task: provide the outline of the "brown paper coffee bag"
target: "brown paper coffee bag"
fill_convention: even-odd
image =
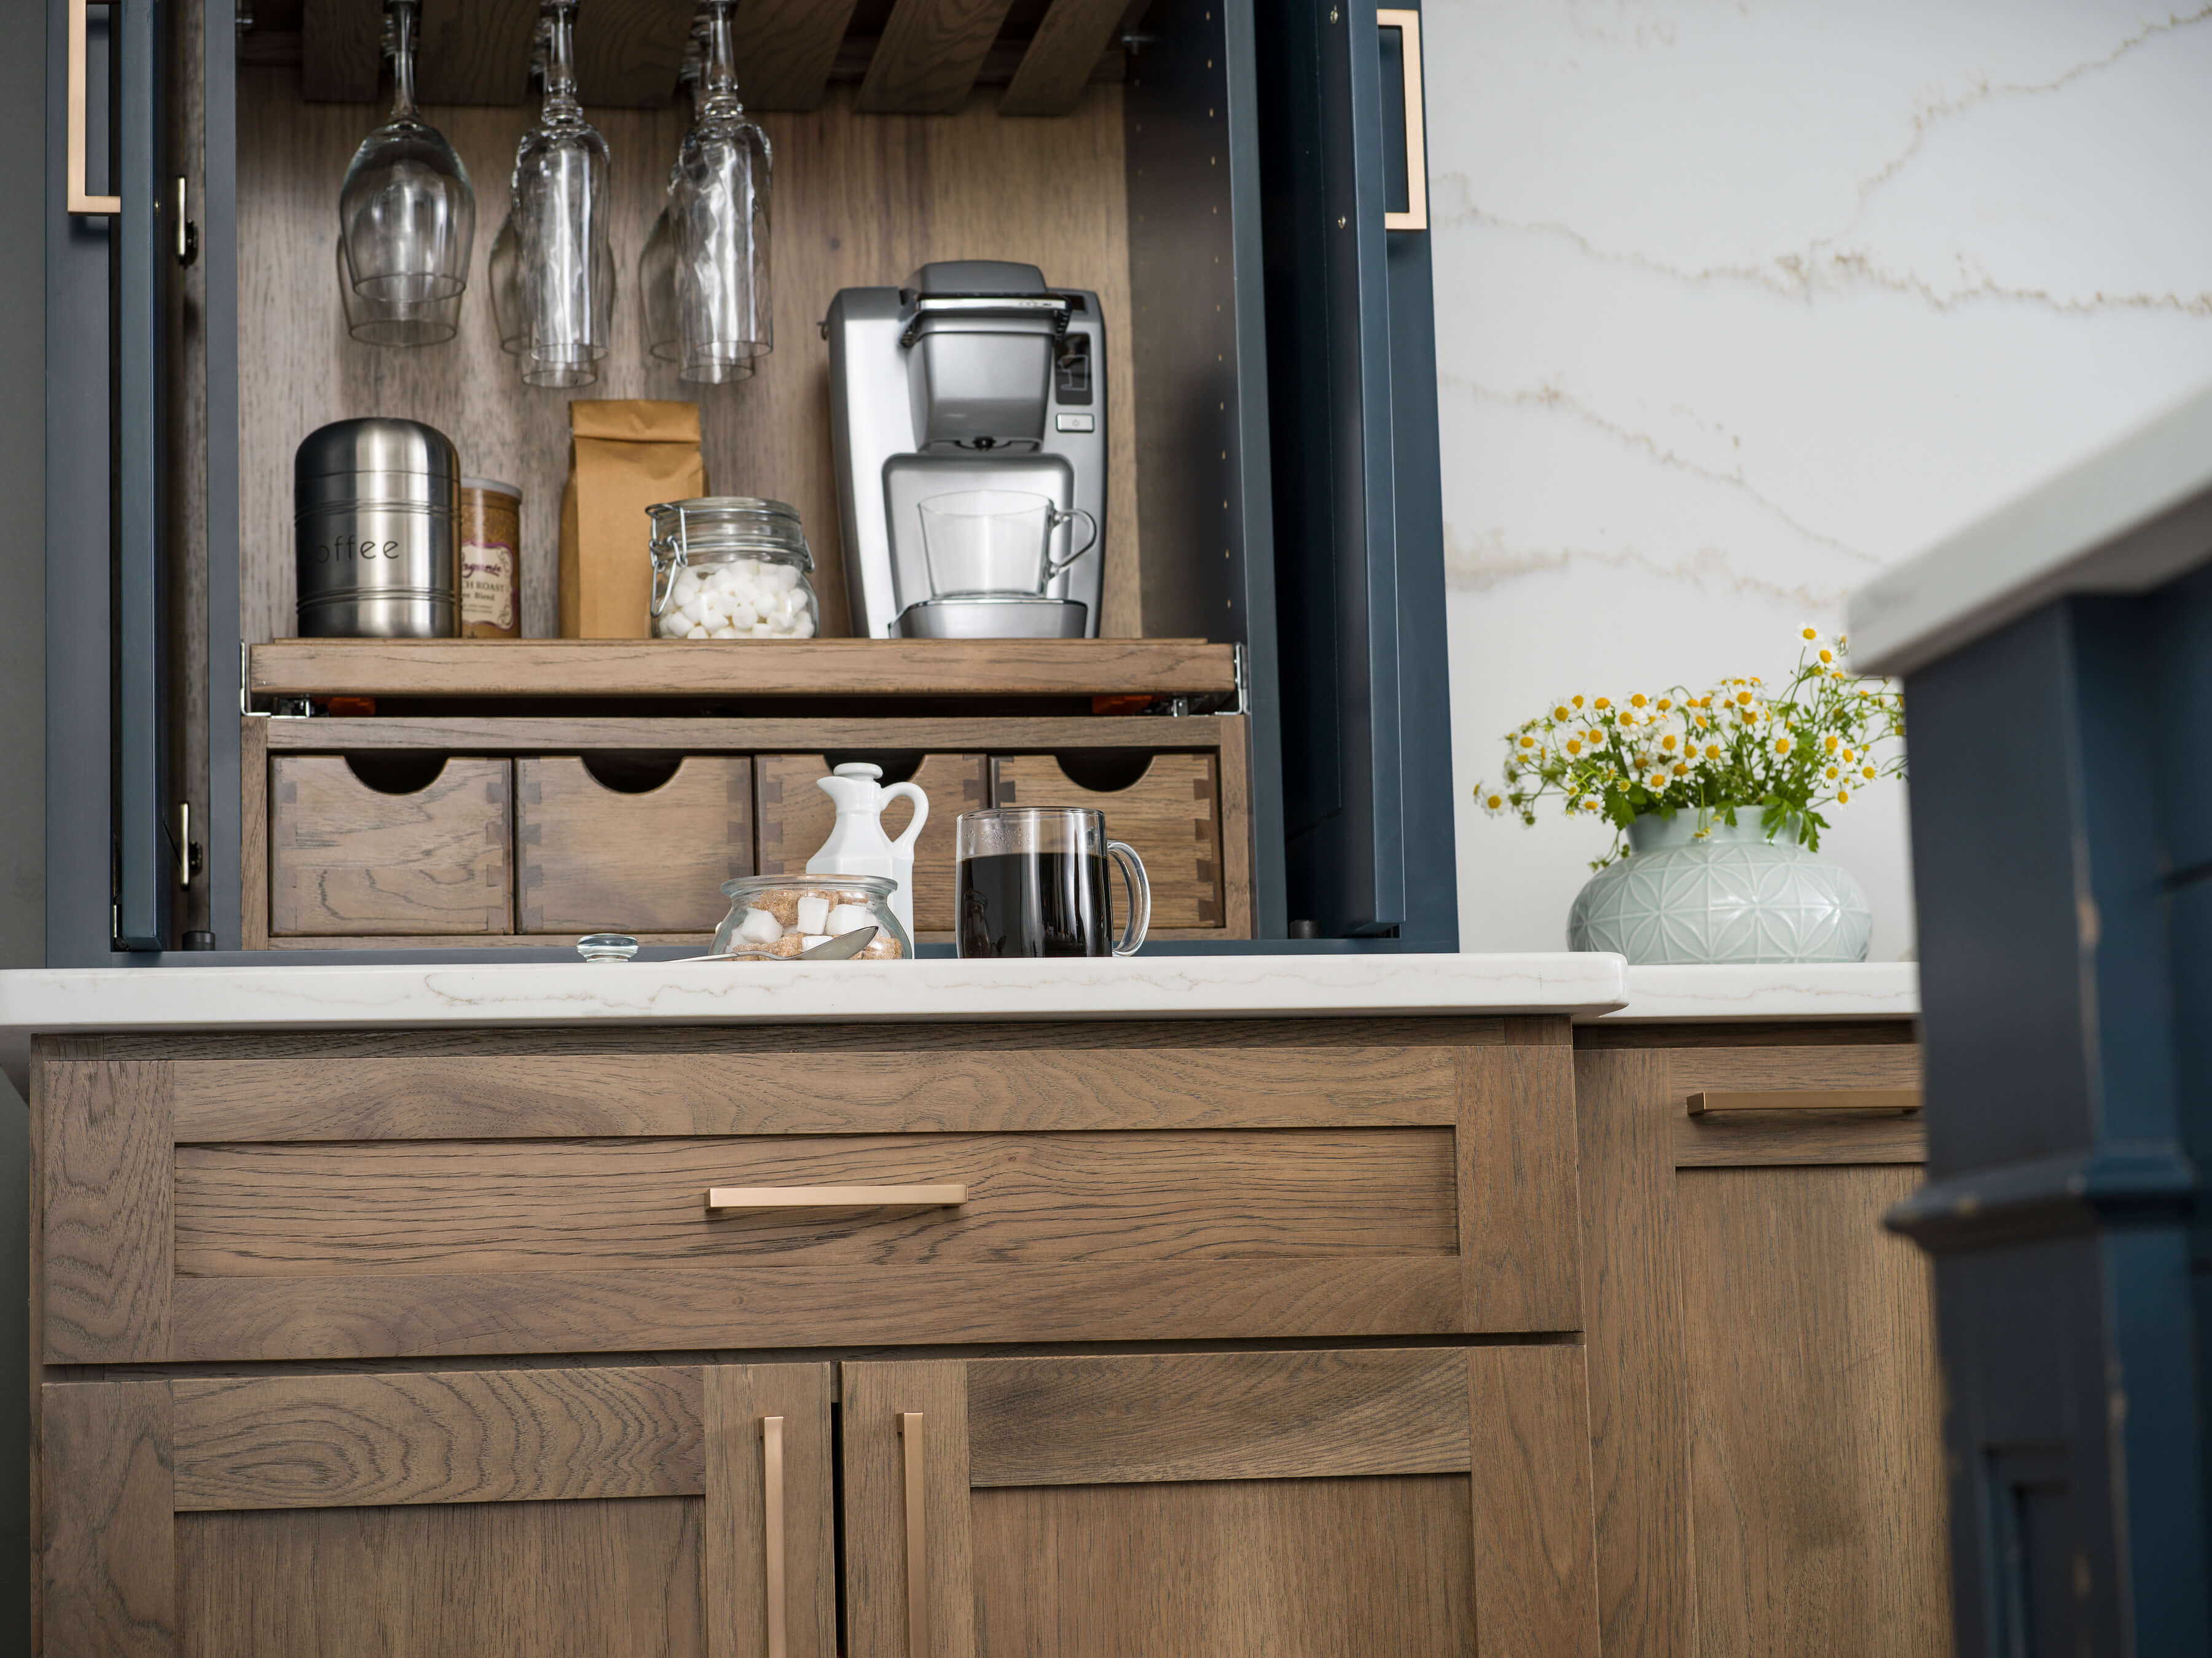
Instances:
[[[688,402],[641,400],[592,400],[571,402],[571,463],[563,495],[560,537],[559,594],[561,635],[565,638],[649,638],[651,525],[645,509],[653,505],[706,494],[697,405]]]

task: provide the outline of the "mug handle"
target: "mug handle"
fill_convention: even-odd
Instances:
[[[1109,856],[1120,865],[1129,902],[1129,914],[1121,941],[1115,944],[1112,953],[1117,957],[1135,955],[1142,946],[1149,926],[1150,897],[1149,882],[1140,857],[1132,847],[1121,841],[1109,840],[1106,847]]]
[[[1097,543],[1099,533],[1097,519],[1087,510],[1078,507],[1062,511],[1055,509],[1052,515],[1053,527],[1079,518],[1089,526],[1090,533],[1083,545],[1064,559],[1048,560],[1045,580],[1048,581],[1069,568],[1089,552]]]

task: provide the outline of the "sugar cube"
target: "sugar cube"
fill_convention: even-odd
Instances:
[[[817,895],[801,896],[797,902],[797,925],[803,933],[823,934],[829,932],[828,920],[831,906],[829,898]]]

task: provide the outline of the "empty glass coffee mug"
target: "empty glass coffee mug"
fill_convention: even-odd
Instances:
[[[1150,887],[1140,856],[1127,844],[1108,839],[1102,812],[1084,808],[1007,808],[963,813],[956,821],[956,943],[960,957],[1105,957],[1133,955],[1141,947],[1149,925]],[[1128,902],[1128,918],[1119,943],[1112,939],[1107,865],[1109,858],[1120,865]]]
[[[1097,522],[1086,510],[1059,508],[1048,496],[1021,491],[988,489],[958,492],[932,497],[920,503],[925,556],[933,596],[939,598],[1011,594],[1040,598],[1051,580],[1089,552],[1097,541]],[[1081,547],[1057,561],[1050,554],[1051,536],[1061,525],[1080,519],[1090,531]]]

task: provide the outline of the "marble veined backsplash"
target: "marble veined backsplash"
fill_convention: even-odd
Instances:
[[[1501,733],[1552,697],[1786,670],[1798,626],[1840,627],[1844,596],[1869,577],[2212,378],[2212,9],[2070,0],[1750,0],[1728,5],[1680,0],[1432,0],[1424,9],[1464,949],[1559,948],[1570,900],[1606,837],[1594,825],[1546,820],[1532,829],[1482,817],[1465,793],[1498,771]],[[1883,784],[1844,808],[1826,848],[1852,868],[1875,902],[1875,960],[1893,959],[1911,940],[1904,790]]]

